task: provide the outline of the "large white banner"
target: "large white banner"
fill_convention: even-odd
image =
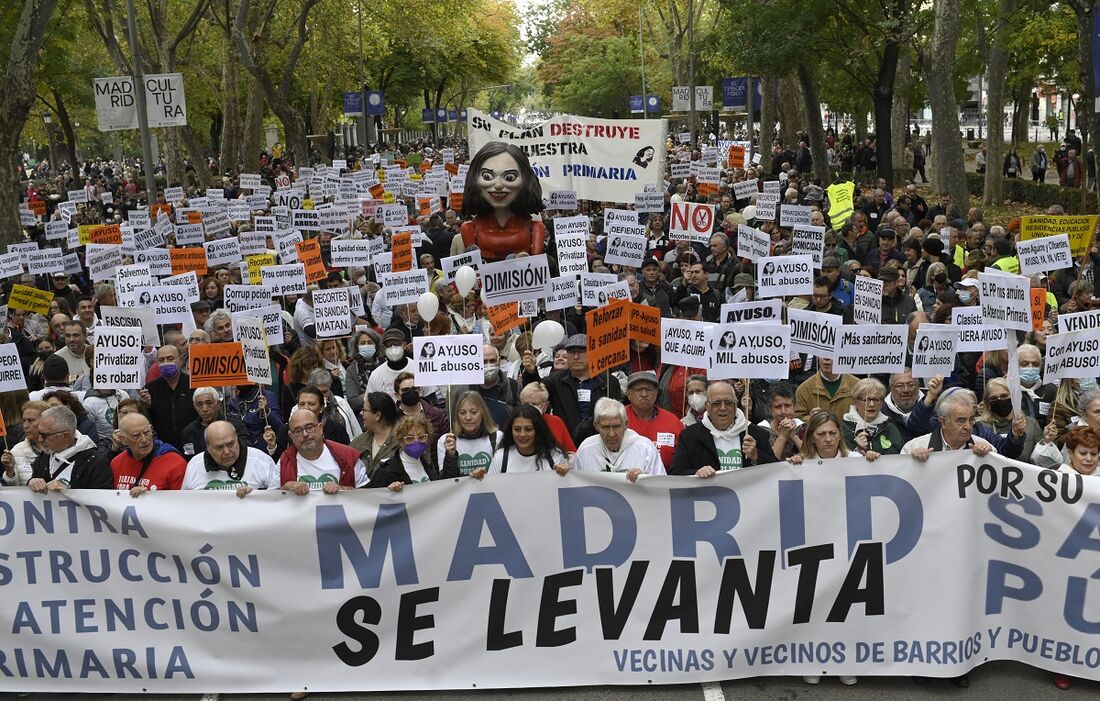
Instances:
[[[0,490],[0,525],[7,557],[0,561],[0,616],[7,634],[0,665],[0,691],[119,693],[282,693],[296,688],[317,692],[688,683],[760,676],[823,674],[955,677],[986,661],[1008,659],[1076,677],[1100,679],[1095,597],[1091,597],[1100,481],[970,452],[934,453],[927,465],[894,455],[869,464],[862,457],[741,469],[708,479],[645,476],[632,485],[621,474],[533,473],[411,485],[398,495],[382,489],[299,496],[273,489],[239,499],[232,490],[151,493],[136,499],[113,490],[34,494],[22,488]]]
[[[610,120],[558,114],[546,122],[524,127],[514,126],[473,108],[466,108],[471,157],[490,141],[503,141],[516,145],[527,154],[539,179],[543,192],[572,191],[581,199],[634,204],[634,195],[647,185],[662,186],[665,167],[666,120]]]

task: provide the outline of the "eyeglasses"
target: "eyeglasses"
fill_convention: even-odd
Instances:
[[[407,443],[411,443],[417,441],[427,442],[430,437],[426,434],[420,434],[416,435],[406,435],[401,438],[402,442]]]
[[[312,433],[317,430],[320,424],[312,423],[313,424],[308,424],[289,430],[290,435],[297,437],[305,436],[308,433]]]
[[[867,404],[881,403],[884,400],[880,397],[857,397],[856,401]]]
[[[737,402],[734,400],[708,400],[708,404],[712,406],[720,407],[729,406],[734,406]]]
[[[42,438],[48,438],[51,436],[68,432],[68,429],[63,430],[48,432],[39,431],[39,436]]]
[[[657,392],[657,388],[649,386],[643,386],[645,387],[627,388],[631,391],[640,394],[654,394]]]

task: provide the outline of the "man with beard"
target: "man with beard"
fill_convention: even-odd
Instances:
[[[907,369],[902,372],[891,375],[889,382],[889,392],[884,400],[881,410],[899,430],[904,441],[909,441],[912,437],[906,426],[909,415],[918,401],[924,397],[919,388],[919,383],[913,378],[911,369]]]

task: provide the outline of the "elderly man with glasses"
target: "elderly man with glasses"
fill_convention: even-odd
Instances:
[[[369,481],[366,468],[359,458],[359,452],[352,447],[323,439],[322,419],[310,409],[299,408],[288,421],[288,433],[292,443],[282,454],[279,461],[281,480],[285,489],[303,497],[311,491],[321,490],[326,494],[334,494],[340,491],[366,486]]]
[[[113,489],[114,481],[110,465],[98,450],[94,441],[77,430],[77,420],[72,410],[65,406],[55,406],[42,411],[37,426],[38,434],[43,450],[32,462],[32,476],[27,485],[33,492],[61,491],[68,489]]]
[[[112,460],[111,466],[114,474],[115,488],[129,490],[132,497],[137,497],[151,491],[181,489],[186,469],[186,461],[172,446],[156,438],[150,421],[140,412],[125,415],[119,422],[119,430],[125,449]]]
[[[719,472],[740,469],[744,467],[773,461],[759,452],[758,443],[747,431],[749,424],[743,411],[737,408],[737,399],[734,389],[728,382],[718,381],[710,384],[707,389],[706,411],[702,420],[685,428],[681,433],[669,471],[669,475],[694,475],[701,478],[710,478]]]

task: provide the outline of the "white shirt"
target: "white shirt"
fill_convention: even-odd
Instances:
[[[315,346],[315,340],[309,337],[305,331],[306,327],[313,325],[315,321],[313,308],[306,301],[304,297],[297,299],[293,316],[294,322],[294,330],[298,337],[302,346]]]
[[[565,456],[558,450],[554,450],[552,454],[552,463],[547,465],[544,460],[538,459],[536,455],[524,456],[520,454],[517,448],[513,447],[508,450],[508,474],[515,473],[535,472],[545,470],[552,470],[555,464],[566,462]],[[498,450],[494,455],[488,473],[497,474],[502,474],[504,450]]]
[[[459,475],[465,476],[478,469],[489,469],[494,451],[493,446],[494,444],[487,435],[472,439],[465,438],[455,433]],[[437,444],[437,463],[441,471],[446,455],[445,445],[446,435],[439,437]],[[495,445],[501,445],[504,436],[497,430],[495,437]]]
[[[340,467],[326,446],[324,446],[320,455],[316,460],[306,459],[299,451],[297,455],[297,479],[308,484],[311,490],[321,490],[325,482],[330,482],[338,485],[340,481]],[[355,474],[354,482],[356,487],[365,486],[369,481],[366,468],[361,460],[357,460],[354,470]]]
[[[618,452],[610,452],[599,434],[586,438],[577,449],[574,468],[579,471],[594,471],[625,472],[636,468],[648,475],[662,475],[666,474],[660,455],[652,441],[638,434],[633,429],[628,429]]]
[[[205,461],[205,453],[200,453],[189,460],[182,486],[182,490],[234,490],[240,487],[247,486],[256,489],[276,489],[280,487],[280,469],[270,457],[262,451],[248,447],[244,472],[240,480],[233,480],[226,470],[207,471]]]

